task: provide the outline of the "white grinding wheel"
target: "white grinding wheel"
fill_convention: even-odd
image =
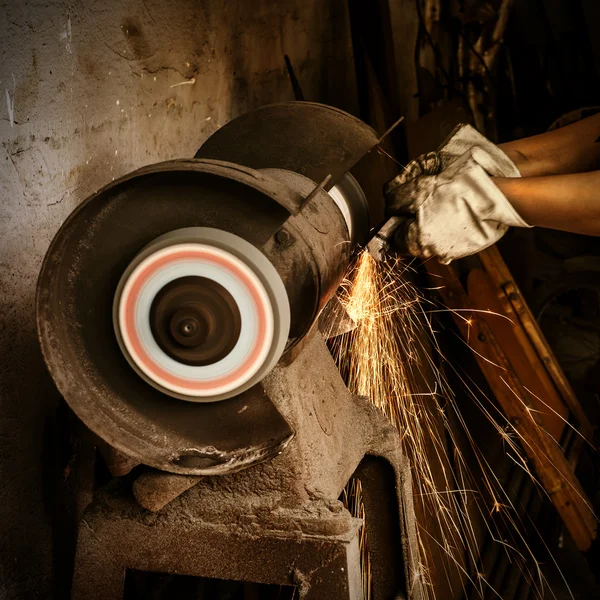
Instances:
[[[176,230],[159,237],[143,249],[127,268],[118,285],[113,306],[113,323],[121,350],[135,371],[149,383],[170,396],[194,402],[213,402],[237,395],[261,380],[276,365],[284,350],[289,333],[290,321],[289,301],[282,280],[273,265],[258,249],[242,238],[222,230],[196,227]]]

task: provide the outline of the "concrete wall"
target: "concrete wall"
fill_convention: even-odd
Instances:
[[[113,179],[144,165],[166,159],[192,156],[208,135],[238,113],[270,102],[294,99],[282,57],[289,54],[308,99],[326,102],[356,112],[356,98],[346,0],[169,0],[46,0],[10,0],[0,3],[0,315],[0,559],[0,598],[52,597],[55,586],[54,564],[63,533],[54,515],[61,488],[70,487],[70,456],[62,456],[57,449],[65,430],[60,425],[60,401],[45,370],[37,343],[34,316],[35,284],[42,258],[55,232],[72,209],[88,195]]]

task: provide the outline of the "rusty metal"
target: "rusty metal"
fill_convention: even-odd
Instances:
[[[237,473],[214,477],[174,479],[169,475],[143,491],[148,481],[138,483],[136,493],[151,510],[166,500],[172,500],[153,515],[140,507],[132,496],[126,482],[114,483],[99,492],[83,517],[85,525],[80,527],[73,587],[73,600],[121,600],[126,570],[184,574],[200,577],[296,586],[302,599],[360,600],[360,560],[357,543],[360,520],[353,519],[338,499],[345,485],[366,457],[377,457],[389,473],[388,485],[361,469],[373,527],[373,549],[376,554],[375,589],[386,590],[386,598],[423,598],[416,548],[416,524],[413,511],[410,468],[402,454],[398,432],[366,398],[353,396],[347,389],[320,334],[309,336],[297,359],[287,366],[279,366],[264,380],[265,388],[297,433],[280,457]],[[189,491],[173,500],[169,489],[180,485]],[[385,491],[387,502],[382,506],[377,499]],[[391,555],[388,548],[390,534],[394,536]],[[380,509],[386,516],[380,524]]]
[[[218,406],[193,406],[173,399],[152,388],[131,369],[119,349],[112,327],[112,300],[120,276],[136,254],[151,241],[162,234],[189,225],[219,225],[260,245],[268,241],[290,215],[284,204],[293,212],[299,207],[301,197],[277,182],[247,169],[203,161],[177,161],[143,169],[102,190],[83,203],[67,220],[55,238],[46,257],[39,281],[37,303],[38,328],[45,359],[58,388],[78,416],[97,434],[118,450],[140,462],[169,471],[188,474],[217,473],[243,468],[281,452],[294,433],[260,386]]]
[[[120,477],[128,474],[136,467],[140,465],[140,461],[133,458],[117,450],[98,436],[93,436],[95,449],[99,452],[106,466],[113,477]]]
[[[306,176],[315,183],[323,181],[328,174],[332,176],[325,190],[330,188],[378,143],[379,136],[373,129],[357,118],[337,108],[312,102],[288,102],[265,106],[240,116],[223,126],[204,142],[195,157],[225,160],[256,169],[269,168],[285,169]]]
[[[198,150],[196,157],[225,160],[259,169],[279,169],[304,175],[320,187],[328,191],[337,187],[345,196],[351,211],[355,216],[356,230],[351,233],[352,243],[364,245],[369,237],[371,215],[373,206],[379,207],[383,202],[381,193],[365,198],[363,191],[365,175],[374,171],[379,171],[377,154],[371,151],[404,119],[399,119],[381,136],[359,119],[334,107],[308,102],[288,102],[265,106],[236,118],[214,133]]]
[[[183,493],[198,483],[201,477],[193,476],[179,475],[153,470],[141,474],[133,483],[132,488],[136,500],[141,507],[151,512],[157,512]]]
[[[289,586],[295,589],[295,597],[305,600],[362,600],[358,539],[359,521],[351,518],[346,509],[335,512],[318,502],[301,510],[285,511],[278,510],[273,520],[265,520],[251,511],[227,516],[241,520],[236,528],[208,520],[199,500],[193,496],[196,488],[155,515],[142,510],[123,489],[120,494],[98,495],[94,510],[84,516],[86,525],[80,528],[75,571],[71,599],[76,600],[122,600],[125,596],[125,583],[130,573],[187,575],[195,578],[253,582],[265,585]],[[191,517],[187,523],[179,516],[183,510]],[[240,508],[247,508],[247,504],[240,500]]]
[[[78,416],[96,433],[116,449],[147,465],[177,473],[190,474],[222,473],[246,467],[278,453],[291,438],[292,430],[259,387],[217,407],[189,407],[149,387],[126,363],[112,331],[110,303],[122,272],[143,247],[162,234],[188,226],[211,226],[235,233],[261,248],[282,277],[291,307],[290,346],[307,333],[320,311],[336,291],[352,252],[343,216],[324,190],[302,209],[302,200],[314,187],[311,181],[295,173],[279,182],[275,172],[259,172],[218,161],[173,161],[148,167],[110,185],[84,202],[66,221],[49,248],[40,276],[37,303],[39,333],[45,358],[57,386]],[[277,243],[275,234],[283,225],[290,236],[286,244]]]
[[[277,241],[277,234],[263,246],[262,250],[276,268],[282,279],[288,293],[292,318],[290,329],[290,348],[309,331],[320,312],[335,293],[346,271],[354,246],[351,242],[344,218],[327,192],[321,189],[316,191],[314,182],[299,174],[279,169],[263,169],[263,173],[296,190],[305,197],[315,191],[313,199],[296,215],[289,217],[284,226],[286,242]]]
[[[417,600],[422,598],[410,472],[401,452],[399,434],[367,399],[350,395],[315,324],[342,279],[357,241],[368,232],[369,212],[363,193],[337,202],[318,184],[329,173],[348,197],[362,186],[345,174],[359,161],[362,169],[369,172],[369,151],[378,142],[375,132],[354,117],[330,107],[307,103],[289,103],[260,109],[233,121],[211,137],[193,161],[174,161],[148,167],[112,184],[83,203],[66,221],[50,247],[39,280],[37,304],[39,333],[45,358],[57,386],[78,416],[112,447],[142,463],[170,473],[144,473],[134,482],[135,502],[125,481],[113,482],[97,493],[80,526],[72,598],[122,598],[127,569],[295,586],[301,597],[358,600],[362,591],[357,535],[361,524],[338,502],[341,491],[366,456],[379,456],[390,468],[390,507],[373,543],[377,557],[378,589]],[[282,279],[292,315],[286,354],[263,380],[238,396],[214,403],[189,403],[167,396],[143,380],[124,359],[112,329],[112,300],[121,276],[141,250],[161,235],[190,227],[209,227],[235,234],[261,250]],[[202,324],[194,311],[175,316],[165,297],[153,316],[154,329],[178,339],[180,347],[169,350],[182,358],[188,335],[193,337]],[[330,310],[336,330],[351,326],[346,315]],[[398,531],[402,541],[388,548],[389,531]],[[376,482],[369,497],[374,502],[381,492]],[[402,559],[404,576],[398,573],[398,559]]]

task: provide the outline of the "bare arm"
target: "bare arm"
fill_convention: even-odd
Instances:
[[[557,130],[527,138],[506,143],[499,146],[515,163],[523,177],[536,177],[589,171],[600,168],[600,143],[595,142],[600,136],[600,113]]]
[[[497,178],[493,180],[524,220],[533,225],[577,233],[596,236],[600,236],[600,171],[590,171],[592,172],[536,177],[512,178]]]

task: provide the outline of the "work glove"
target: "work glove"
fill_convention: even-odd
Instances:
[[[436,256],[446,265],[455,259],[476,253],[492,245],[501,238],[510,226],[529,227],[494,183],[492,177],[521,177],[517,167],[500,149],[469,125],[462,124],[457,127],[437,151],[426,154],[410,162],[403,172],[384,186],[387,215],[407,218],[395,233],[395,240],[405,246],[412,255],[424,258]]]

